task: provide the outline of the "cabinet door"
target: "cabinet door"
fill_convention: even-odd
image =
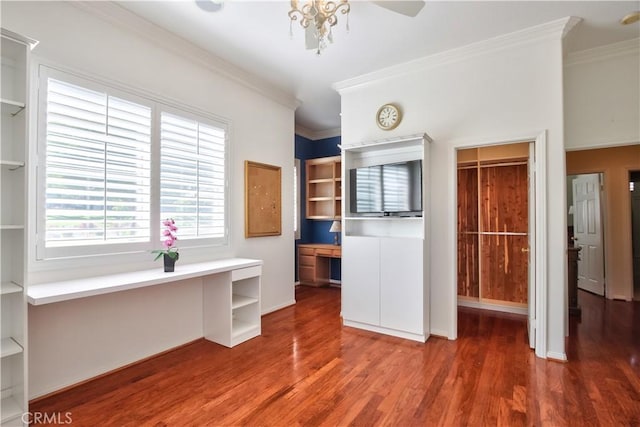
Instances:
[[[423,239],[413,238],[381,238],[380,245],[380,326],[398,330],[420,334],[424,334],[424,308],[423,253]]]
[[[365,323],[378,326],[380,321],[380,294],[379,289],[380,269],[380,247],[378,238],[344,236],[342,250],[342,280],[341,284],[342,300],[342,315],[345,320]]]

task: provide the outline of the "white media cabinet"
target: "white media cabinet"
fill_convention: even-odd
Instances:
[[[429,311],[429,155],[429,144],[432,140],[425,134],[358,144],[344,144],[342,148],[343,203],[342,284],[342,315],[344,325],[422,342],[426,341],[430,334]],[[390,216],[376,217],[359,215],[350,211],[351,200],[350,169],[412,160],[423,160],[422,180],[423,208],[421,216],[407,217]]]
[[[233,258],[207,262],[190,264],[180,264],[175,272],[165,273],[162,268],[81,279],[34,285],[28,287],[28,302],[33,305],[49,304],[81,298],[157,285],[172,283],[198,277],[202,279],[203,289],[203,334],[206,339],[231,348],[238,344],[261,334],[261,282],[262,260]]]

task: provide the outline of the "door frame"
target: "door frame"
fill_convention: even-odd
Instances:
[[[452,279],[449,288],[449,304],[451,316],[451,328],[448,332],[448,339],[456,339],[458,319],[457,314],[457,225],[457,151],[461,149],[502,145],[520,142],[533,142],[535,157],[533,167],[535,178],[535,196],[533,201],[535,216],[534,220],[536,228],[533,238],[535,243],[535,337],[535,353],[537,357],[546,358],[547,354],[548,285],[547,276],[547,201],[548,197],[547,186],[547,130],[544,131],[500,139],[472,139],[461,141],[453,141],[448,145],[449,175],[449,209],[453,214],[450,228],[451,256],[453,260],[450,275]]]

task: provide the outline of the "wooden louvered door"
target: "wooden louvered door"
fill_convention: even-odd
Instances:
[[[528,142],[509,146],[462,150],[458,154],[458,294],[460,304],[526,313],[529,294],[529,194]]]

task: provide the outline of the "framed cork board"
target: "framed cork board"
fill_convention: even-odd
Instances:
[[[245,238],[281,235],[281,167],[249,161],[245,161]]]

